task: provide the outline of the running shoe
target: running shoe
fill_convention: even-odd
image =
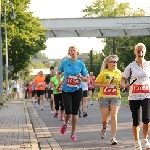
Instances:
[[[88,116],[86,112],[83,112],[83,117],[84,117]]]
[[[51,114],[54,114],[54,111],[51,111]]]
[[[111,140],[111,145],[117,145],[117,141],[115,137],[114,136]]]
[[[65,133],[67,128],[67,124],[63,124],[60,130],[61,134],[64,134]]]
[[[90,104],[93,105],[93,103],[94,102],[90,101]]]
[[[146,150],[150,149],[150,144],[148,140],[149,139],[144,139],[143,138],[142,147]]]
[[[41,106],[41,110],[43,110],[43,106]]]
[[[139,141],[140,142],[135,142],[135,150],[142,150],[141,142]]]
[[[58,113],[57,111],[54,115],[55,119],[56,118],[58,117]]]
[[[71,134],[71,140],[77,140],[76,136],[73,134]]]
[[[106,129],[102,129],[101,133],[100,134],[100,135],[103,140],[106,136]]]

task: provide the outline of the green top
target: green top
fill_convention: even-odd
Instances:
[[[59,87],[58,86],[58,81],[55,75],[54,78],[53,76],[51,80],[53,83],[55,88]],[[53,90],[53,94],[58,94],[63,92],[58,92],[57,90]],[[61,77],[61,81],[63,81],[64,77],[65,76]]]

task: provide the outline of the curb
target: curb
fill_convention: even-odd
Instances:
[[[24,111],[26,119],[27,127],[30,135],[30,139],[32,148],[32,150],[39,150],[38,144],[35,134],[33,130],[33,127],[30,121],[29,113],[28,113],[26,101],[24,99]]]
[[[62,150],[62,149],[58,142],[53,138],[51,133],[46,125],[43,121],[39,116],[33,105],[31,101],[26,101],[28,113],[29,113],[29,117],[32,125],[33,130],[35,134],[35,136],[37,140],[39,150]]]

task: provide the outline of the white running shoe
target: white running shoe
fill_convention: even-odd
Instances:
[[[51,111],[51,114],[54,114],[54,111]]]
[[[149,139],[143,139],[142,146],[144,149],[145,150],[146,150],[150,149],[150,144],[148,140]]]
[[[43,106],[41,104],[41,110],[43,110]]]
[[[139,141],[140,142],[135,142],[135,150],[142,150],[141,142]]]
[[[106,129],[102,129],[100,135],[103,140],[106,136]]]
[[[93,105],[93,103],[94,102],[90,101],[90,104]]]
[[[115,137],[114,136],[111,140],[111,145],[117,145],[117,141]]]

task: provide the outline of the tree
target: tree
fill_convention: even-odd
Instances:
[[[85,62],[85,66],[86,64],[87,69],[89,72],[92,71],[93,72],[95,76],[99,76],[98,75],[100,72],[102,63],[104,58],[103,53],[96,53],[92,55],[93,62],[94,63],[90,64],[91,62],[90,61],[90,57],[91,57],[89,53],[88,58]],[[91,71],[90,69],[90,65],[92,65],[92,69]]]
[[[129,3],[118,3],[114,0],[94,0],[92,4],[88,6],[86,6],[86,8],[81,11],[85,13],[84,17],[111,17],[130,16],[144,16],[145,14],[144,10],[140,9],[137,9],[135,10],[129,6]],[[118,66],[122,71],[129,63],[135,59],[134,52],[133,54],[134,47],[136,44],[141,42],[146,43],[147,51],[149,51],[150,49],[150,41],[149,37],[118,37],[120,38],[116,38],[116,43],[117,55],[120,57]],[[104,41],[106,44],[102,52],[105,58],[106,57],[111,54],[112,54],[112,38],[105,38]],[[104,57],[99,58],[95,58],[95,56],[93,56],[93,59],[99,59],[99,62],[103,62],[102,61],[101,59]],[[148,54],[147,52],[146,58],[149,58],[150,56],[149,52]],[[94,67],[96,67],[95,64]]]
[[[4,5],[8,6],[7,7],[7,27],[8,35],[7,33],[8,45],[8,46],[9,65],[13,65],[14,67],[13,73],[16,73],[23,69],[27,67],[30,61],[30,58],[36,53],[41,50],[45,50],[46,46],[45,43],[47,39],[45,30],[41,25],[39,18],[35,17],[32,16],[32,12],[27,11],[30,0],[26,0],[22,1],[23,0],[14,0],[10,1],[13,3],[15,9],[15,13],[17,16],[15,20],[11,20],[8,14],[10,14],[11,10],[11,9],[10,5],[5,4],[5,0],[2,0],[2,26],[3,52],[3,64],[5,64],[5,45],[4,34],[5,36],[4,27]]]

